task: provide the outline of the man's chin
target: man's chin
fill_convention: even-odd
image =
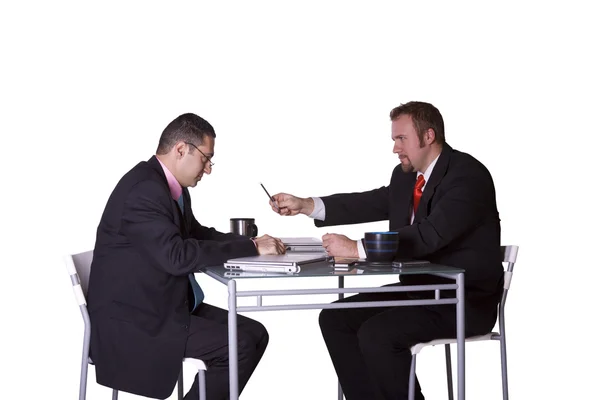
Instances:
[[[408,173],[414,172],[414,166],[413,168],[412,164],[407,164],[401,163],[401,167],[403,172]]]
[[[191,187],[196,187],[199,182],[200,182],[201,178],[200,176],[200,178],[196,178],[190,186]]]

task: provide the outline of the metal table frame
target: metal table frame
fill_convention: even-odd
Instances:
[[[338,288],[237,291],[236,281],[239,277],[225,278],[216,271],[223,267],[208,267],[203,272],[227,286],[229,295],[228,302],[229,378],[230,400],[238,400],[239,396],[237,336],[237,312],[327,309],[401,306],[456,304],[457,340],[457,378],[458,400],[465,400],[465,349],[464,272],[458,269],[454,272],[430,272],[431,267],[424,268],[423,274],[433,275],[453,280],[456,283],[407,286],[356,287],[350,288],[344,288],[344,275],[338,275]],[[341,300],[345,293],[365,293],[408,292],[413,291],[435,291],[435,299],[425,299],[339,303],[290,304],[272,305],[262,305],[262,296],[284,296],[338,294]],[[257,306],[237,306],[237,297],[257,297]],[[440,290],[456,290],[456,298],[440,298]],[[409,398],[414,399],[415,381],[411,380],[409,386]],[[338,400],[344,399],[341,387],[338,382]],[[291,276],[281,275],[289,279]],[[297,275],[305,278],[310,276]],[[316,278],[325,276],[313,276]]]

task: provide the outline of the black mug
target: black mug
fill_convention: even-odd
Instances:
[[[230,231],[233,233],[250,237],[256,237],[258,234],[258,230],[254,218],[230,218]]]
[[[367,257],[367,261],[378,263],[390,263],[395,259],[399,243],[399,233],[395,231],[387,231],[383,232],[366,232],[364,238],[365,249]]]

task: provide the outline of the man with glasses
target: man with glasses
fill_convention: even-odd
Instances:
[[[390,231],[397,231],[399,238],[397,257],[407,259],[425,259],[436,263],[465,269],[466,321],[466,335],[471,336],[489,333],[496,322],[497,306],[502,294],[503,276],[500,248],[500,225],[492,177],[484,165],[468,154],[455,150],[446,143],[442,115],[435,106],[422,102],[409,102],[393,109],[390,114],[393,148],[401,163],[393,171],[389,186],[360,193],[338,194],[321,198],[299,198],[282,192],[274,196],[277,206],[272,209],[282,215],[304,214],[313,218],[317,227],[388,220]],[[410,347],[418,343],[456,336],[456,314],[454,305],[436,306],[390,307],[322,310],[319,320],[321,330],[347,400],[380,399],[407,399],[411,358]],[[331,256],[366,257],[362,243],[338,234],[325,234],[322,243]],[[346,302],[386,300],[404,300],[424,296],[419,292],[398,293],[363,293],[340,300]],[[425,275],[404,275],[400,284],[409,285],[448,282],[442,278],[429,277]],[[417,381],[415,399],[424,399]]]
[[[89,284],[88,305],[91,321],[91,357],[95,364],[98,383],[123,391],[154,398],[167,398],[174,389],[184,357],[200,358],[207,364],[207,399],[228,399],[228,312],[204,302],[204,295],[193,274],[202,267],[222,264],[231,258],[263,254],[283,254],[286,248],[280,240],[266,235],[253,239],[203,226],[194,217],[188,187],[195,187],[205,174],[212,174],[215,137],[213,126],[195,114],[183,114],[171,122],[164,130],[160,138],[156,155],[137,165],[122,177],[111,194],[98,227]],[[268,333],[260,323],[243,316],[238,316],[239,386],[242,390],[262,357],[268,342]],[[198,376],[185,399],[198,398]]]

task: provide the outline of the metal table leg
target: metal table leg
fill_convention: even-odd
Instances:
[[[456,278],[456,282],[458,286],[457,291],[457,299],[458,301],[456,306],[457,310],[457,380],[458,400],[465,400],[465,301],[464,278],[464,273],[459,273]]]
[[[228,334],[229,356],[229,380],[230,400],[238,400],[239,387],[238,372],[237,329],[237,308],[236,285],[236,281],[232,279],[227,282],[229,296],[228,301]]]
[[[338,379],[338,400],[343,400],[344,398],[343,391]],[[338,288],[344,288],[344,278],[343,276],[339,276],[338,279]],[[339,300],[340,300],[344,298],[344,294],[343,293],[339,293]]]

